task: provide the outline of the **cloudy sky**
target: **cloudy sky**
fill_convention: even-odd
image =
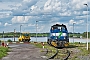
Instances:
[[[12,32],[15,28],[16,32],[20,32],[20,25],[22,25],[21,27],[21,31],[24,32],[32,32],[30,33],[36,32],[36,21],[39,21],[37,22],[38,28],[37,26],[37,31],[42,33],[45,32],[49,32],[50,26],[52,26],[54,24],[65,24],[67,27],[69,32],[73,32],[73,23],[75,23],[74,25],[75,29],[74,27],[75,32],[85,32],[86,30],[87,12],[88,14],[88,26],[90,26],[90,0],[0,0],[0,6],[1,4],[0,9],[0,32],[4,32],[2,31],[8,32]],[[85,4],[88,4],[88,12],[87,10],[87,6],[83,5]],[[90,31],[90,27],[88,30]]]

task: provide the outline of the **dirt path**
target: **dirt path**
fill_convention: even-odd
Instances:
[[[9,45],[10,49],[10,53],[9,51],[7,56],[2,58],[2,60],[47,60],[43,58],[40,56],[43,56],[45,54],[40,51],[43,49],[37,48],[34,46],[30,44],[11,44]]]

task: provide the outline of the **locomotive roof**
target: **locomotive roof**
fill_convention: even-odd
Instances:
[[[61,24],[58,24],[54,25],[51,27],[56,26],[62,26],[66,27],[67,26],[63,24],[59,25]]]

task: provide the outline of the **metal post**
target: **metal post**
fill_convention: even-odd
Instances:
[[[74,24],[76,23],[73,23],[73,44],[74,42]]]
[[[36,21],[36,43],[37,41],[37,22],[39,21]]]
[[[83,4],[87,6],[87,51],[88,49],[88,4]]]
[[[3,41],[5,47],[5,43],[4,34],[4,30],[3,33]]]
[[[4,30],[3,32],[3,42],[4,40]]]
[[[23,25],[20,25],[20,38],[21,36],[21,26]]]
[[[44,21],[42,20],[38,20],[40,21],[36,21],[36,43],[37,41],[37,22]]]
[[[15,28],[14,30],[14,43],[15,41]]]

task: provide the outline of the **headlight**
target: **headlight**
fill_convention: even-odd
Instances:
[[[62,33],[61,37],[62,36],[67,36],[67,34],[66,33]]]

